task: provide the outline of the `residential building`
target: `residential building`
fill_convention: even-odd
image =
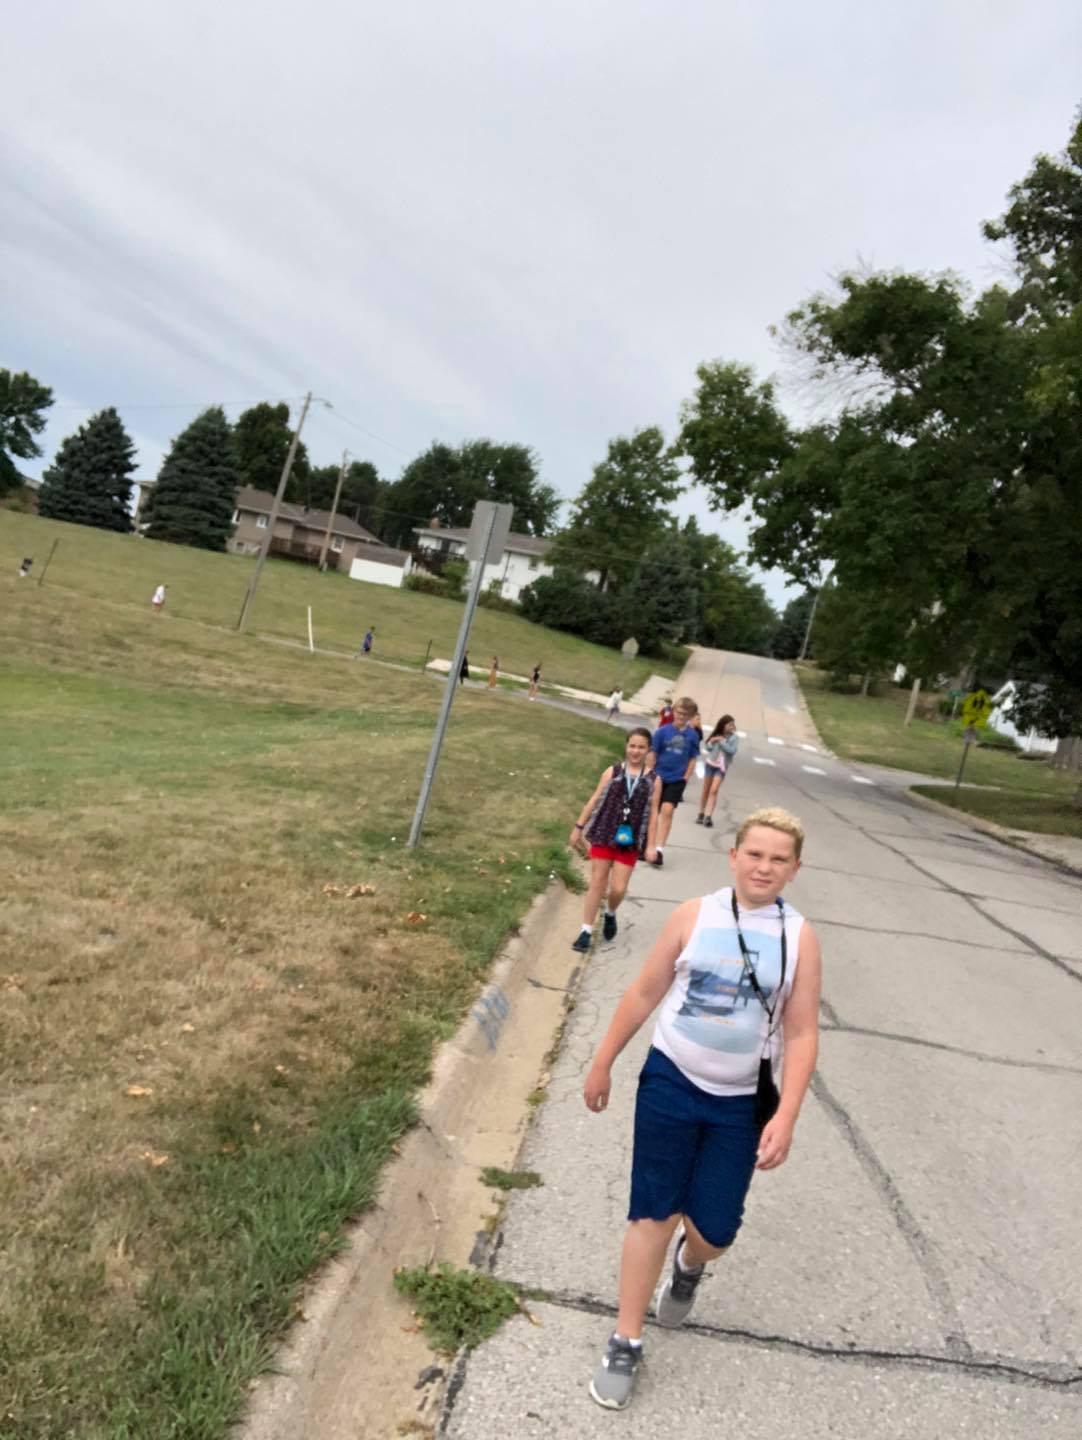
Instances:
[[[269,550],[269,555],[312,563],[318,562],[330,518],[329,512],[310,509],[283,501],[279,509]],[[268,527],[273,501],[271,493],[242,486],[238,491],[233,519],[234,532],[226,547],[231,553],[254,554],[260,551]],[[326,567],[349,573],[353,561],[363,547],[368,552],[383,545],[378,538],[348,518],[337,514],[331,526],[331,537],[326,556]]]
[[[523,589],[541,576],[553,574],[553,568],[546,558],[554,543],[550,539],[510,533],[498,562],[485,566],[483,585],[486,589],[498,581],[500,596],[517,602]],[[415,529],[418,551],[445,559],[465,557],[470,533],[468,529],[433,525]],[[597,585],[600,579],[600,572],[589,572],[587,578]]]

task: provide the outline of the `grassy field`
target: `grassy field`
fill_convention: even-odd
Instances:
[[[406,1126],[436,1043],[452,1031],[481,981],[492,954],[550,875],[565,869],[568,822],[619,741],[603,727],[503,694],[459,692],[422,851],[403,849],[440,694],[428,679],[274,647],[184,618],[186,597],[157,619],[145,604],[151,578],[243,577],[243,564],[63,529],[73,589],[16,580],[8,529],[0,571],[0,861],[5,879],[0,899],[0,1434],[31,1440],[217,1440],[291,1317],[300,1279],[336,1248],[344,1222],[369,1204],[381,1165]],[[268,585],[267,610],[281,616],[317,577],[291,572]],[[210,590],[187,603],[213,618]]]
[[[72,593],[71,604],[92,598],[147,613],[155,586],[164,582],[168,588],[167,610],[170,615],[230,629],[235,626],[255,559],[216,554],[0,510],[0,572],[13,574],[23,556],[34,556],[35,569],[28,583],[35,586],[54,540],[60,541],[42,588],[61,588]],[[316,645],[324,648],[356,650],[368,625],[375,625],[376,657],[420,665],[431,640],[431,656],[451,658],[462,613],[461,604],[440,598],[362,582],[287,561],[267,562],[248,629],[307,644],[307,606],[313,609]],[[486,669],[496,653],[504,670],[523,676],[541,662],[544,680],[609,694],[622,670],[620,653],[531,623],[518,616],[480,608],[471,637],[471,660]],[[659,659],[636,659],[626,667],[624,691],[629,696],[653,673],[676,676],[681,667]]]
[[[796,672],[819,734],[830,749],[843,758],[909,770],[935,778],[955,779],[963,750],[957,725],[917,717],[908,728],[904,724],[909,691],[886,685],[880,695],[863,696],[827,689],[826,678],[812,665],[796,665]],[[971,747],[963,778],[963,788],[915,787],[941,802],[1016,830],[1082,836],[1082,811],[1071,804],[1082,775],[1054,770],[1050,765],[998,750]],[[996,787],[977,790],[968,786]]]

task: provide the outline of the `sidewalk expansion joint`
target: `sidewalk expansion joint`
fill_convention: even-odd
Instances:
[[[850,1024],[840,1019],[831,1008],[830,1015],[821,1022],[820,1029],[825,1033],[852,1034],[902,1044],[912,1045],[958,1055],[978,1062],[1049,1073],[1082,1075],[1082,1067],[1053,1062],[1023,1060],[995,1055],[925,1038]],[[821,1002],[826,1016],[827,1002]]]
[[[1082,1390],[1082,1369],[1064,1364],[1026,1360],[992,1353],[971,1352],[964,1356],[948,1352],[898,1350],[853,1344],[842,1346],[790,1336],[760,1332],[746,1327],[713,1325],[690,1320],[679,1328],[703,1338],[724,1342],[751,1344],[760,1348],[808,1355],[837,1362],[873,1366],[891,1365],[900,1368],[930,1369],[960,1373],[980,1379],[1006,1379],[1020,1385],[1069,1393]],[[547,1292],[545,1302],[556,1307],[604,1317],[616,1316],[617,1307],[594,1297],[567,1292]],[[647,1324],[652,1331],[658,1327],[648,1316]]]

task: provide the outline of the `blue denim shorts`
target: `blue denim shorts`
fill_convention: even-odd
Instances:
[[[664,1220],[675,1214],[688,1216],[707,1243],[720,1249],[731,1245],[740,1227],[746,1197],[753,1174],[761,1132],[755,1122],[755,1095],[715,1096],[694,1085],[667,1056],[652,1046],[640,1075],[635,1115],[629,1220],[645,1219]]]

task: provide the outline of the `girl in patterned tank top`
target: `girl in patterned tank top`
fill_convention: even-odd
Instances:
[[[616,910],[626,894],[631,872],[640,857],[653,858],[661,785],[659,778],[646,768],[652,734],[644,728],[636,728],[628,734],[623,762],[607,767],[572,830],[568,843],[575,849],[585,840],[590,844],[591,877],[584,901],[582,927],[571,948],[583,953],[589,951],[593,928],[602,899],[606,895],[602,938],[612,940],[617,932]]]

